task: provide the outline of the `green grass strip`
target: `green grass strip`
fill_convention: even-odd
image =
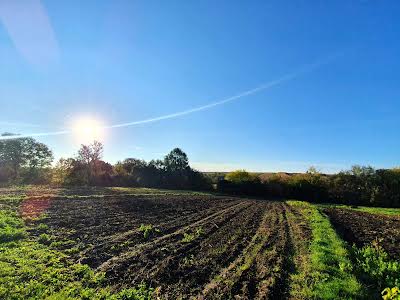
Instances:
[[[287,201],[288,204],[299,209],[309,223],[312,231],[312,239],[309,248],[309,253],[303,254],[307,256],[302,265],[297,268],[297,272],[291,276],[291,295],[297,299],[358,299],[363,293],[363,287],[352,273],[352,267],[348,252],[343,242],[332,227],[328,218],[318,210],[316,206],[306,202],[296,201]]]
[[[325,208],[338,208],[347,209],[364,212],[375,214],[385,215],[394,216],[400,216],[400,208],[390,208],[376,207],[356,206],[354,207],[346,205],[332,204],[321,204],[318,206]]]

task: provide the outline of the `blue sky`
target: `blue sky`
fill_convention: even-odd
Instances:
[[[239,94],[290,74],[297,75],[272,87],[215,107],[165,120],[120,128],[106,129],[104,159],[111,162],[128,157],[148,159],[161,157],[174,147],[181,147],[188,155],[193,166],[201,170],[222,171],[243,168],[253,171],[305,171],[311,164],[326,172],[334,172],[356,164],[369,164],[376,167],[391,167],[400,165],[399,115],[400,111],[399,71],[400,67],[400,3],[395,1],[59,1],[27,0],[16,6],[5,0],[0,6],[0,130],[27,134],[60,131],[71,125],[72,120],[82,116],[98,120],[106,126],[157,117],[188,110]],[[36,137],[52,148],[56,158],[73,156],[80,144],[70,134]],[[317,67],[298,73],[300,69],[322,61]]]

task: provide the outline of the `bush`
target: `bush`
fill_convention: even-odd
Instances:
[[[372,287],[375,291],[377,293],[388,287],[400,287],[400,261],[391,260],[387,254],[377,241],[376,241],[369,245],[365,246],[360,249],[354,246],[353,247],[351,252],[354,263],[354,269],[359,278],[368,286]]]
[[[249,173],[244,170],[238,170],[233,172],[229,173],[225,176],[225,180],[220,180],[217,185],[217,189],[219,192],[238,195],[262,196],[269,195],[267,187],[265,184],[262,184],[258,176]]]
[[[225,177],[226,180],[234,183],[239,184],[247,182],[254,182],[259,181],[258,177],[247,172],[248,171],[242,170],[237,170],[227,174]]]

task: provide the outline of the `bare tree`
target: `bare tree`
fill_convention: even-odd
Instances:
[[[101,160],[103,153],[103,145],[101,142],[95,141],[91,144],[87,145],[81,145],[81,148],[79,149],[78,154],[77,160],[81,162],[86,168],[89,182],[92,182],[94,177],[96,177],[98,172],[99,163]]]

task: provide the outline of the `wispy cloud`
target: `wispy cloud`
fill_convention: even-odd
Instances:
[[[57,59],[59,55],[59,49],[52,26],[48,17],[45,9],[40,0],[2,0],[0,3],[0,18],[16,48],[27,61],[32,64],[40,67],[45,66]]]

